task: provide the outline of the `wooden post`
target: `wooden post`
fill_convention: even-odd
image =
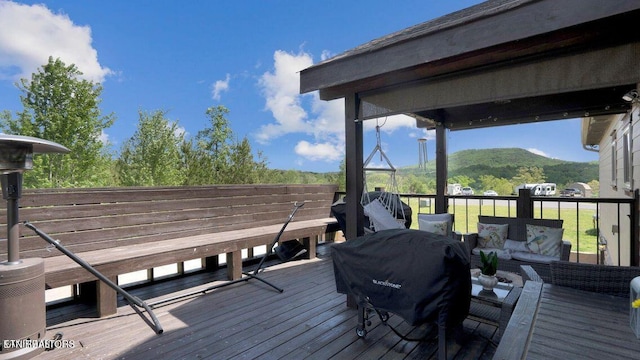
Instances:
[[[446,135],[446,129],[441,122],[436,125],[436,186],[435,209],[435,213],[444,213],[448,212],[448,201],[445,193],[447,186],[448,169]]]
[[[533,218],[533,202],[531,199],[531,191],[528,189],[519,189],[519,195],[517,199],[517,210],[516,217],[521,218]]]
[[[363,178],[363,126],[362,121],[358,120],[358,115],[359,99],[356,93],[345,97],[345,136],[346,142],[345,146],[346,156],[346,239],[349,240],[364,234],[364,213],[360,201],[364,187]]]
[[[362,206],[360,206],[360,201],[364,188],[363,159],[363,123],[358,118],[360,100],[356,93],[345,97],[345,150],[346,156],[345,160],[346,170],[346,231],[345,240],[353,239],[364,234],[364,212]],[[350,308],[355,308],[358,306],[352,296],[347,296],[346,305]]]

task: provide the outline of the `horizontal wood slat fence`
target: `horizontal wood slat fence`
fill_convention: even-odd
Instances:
[[[242,276],[242,250],[271,243],[292,211],[294,202],[305,202],[281,237],[280,242],[299,238],[307,247],[309,256],[314,257],[316,241],[327,232],[336,231],[336,220],[330,217],[330,208],[337,190],[336,185],[219,185],[215,186],[103,188],[83,189],[49,189],[25,190],[19,201],[19,221],[28,221],[52,237],[109,278],[117,279],[117,275],[200,258],[205,262],[222,254],[227,254],[228,279],[236,279]],[[98,282],[95,277],[55,249],[26,227],[20,226],[20,258],[45,257],[45,280],[48,288],[86,283],[95,288],[100,316],[116,313],[116,292]],[[7,211],[5,205],[0,211],[0,262],[7,259]]]

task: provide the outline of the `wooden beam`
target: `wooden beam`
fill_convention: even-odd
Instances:
[[[626,113],[631,109],[631,103],[624,101],[621,95],[636,87],[635,82],[626,85],[580,91],[576,91],[552,94],[543,96],[522,98],[505,101],[495,101],[417,112],[420,117],[431,119],[435,122],[443,122],[449,130],[464,130],[496,126],[496,124],[507,125],[563,119],[604,116],[613,114]],[[433,124],[419,120],[417,127],[433,128]]]
[[[636,63],[640,55],[640,41],[637,42],[577,53],[545,59],[539,59],[519,63],[515,62],[494,68],[485,68],[451,77],[417,82],[401,86],[360,94],[363,108],[360,118],[365,119],[401,113],[420,113],[427,110],[444,109],[484,103],[506,103],[512,100],[596,89],[608,89],[618,86],[626,86],[640,82],[640,71]]]

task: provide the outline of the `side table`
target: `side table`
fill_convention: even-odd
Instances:
[[[496,274],[500,277],[511,280],[511,283],[499,282],[496,286],[493,291],[489,291],[483,290],[477,279],[477,274],[472,269],[471,273],[472,285],[471,300],[469,314],[469,318],[482,322],[491,324],[498,327],[498,338],[500,338],[510,319],[516,304],[522,291],[522,279],[516,274]]]

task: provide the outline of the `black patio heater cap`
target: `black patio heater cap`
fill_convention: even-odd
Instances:
[[[0,175],[3,197],[7,202],[7,260],[0,263],[0,340],[43,340],[46,330],[46,316],[44,262],[41,258],[19,259],[19,228],[18,201],[22,192],[22,173],[33,168],[32,157],[34,153],[66,153],[70,150],[59,144],[34,137],[0,134]],[[33,357],[45,349],[35,346],[13,346],[5,348],[4,342],[0,342],[0,359],[25,359]]]

